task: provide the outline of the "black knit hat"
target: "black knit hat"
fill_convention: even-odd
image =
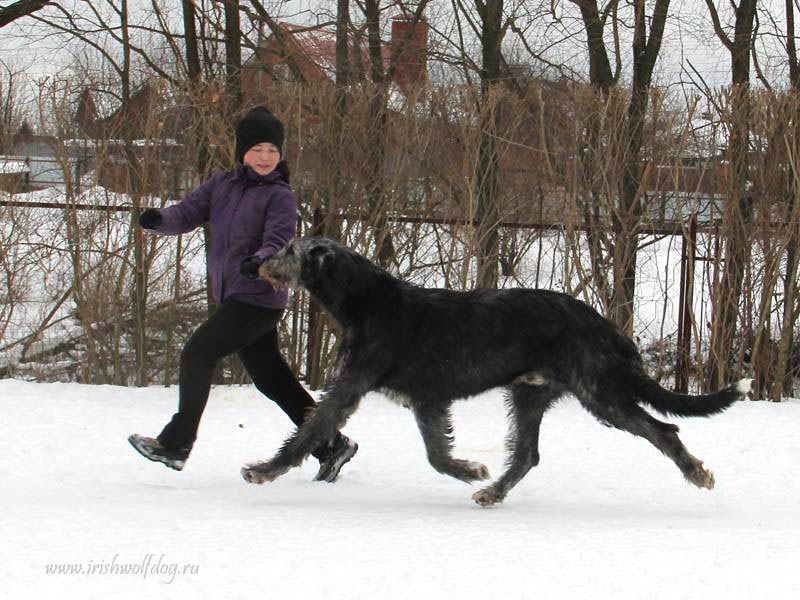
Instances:
[[[281,121],[276,117],[264,106],[259,106],[252,109],[240,119],[236,126],[236,158],[239,163],[243,163],[244,154],[255,145],[266,142],[274,144],[282,152],[282,146],[284,139],[284,127]]]

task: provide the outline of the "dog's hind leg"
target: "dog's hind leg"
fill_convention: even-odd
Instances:
[[[436,405],[426,404],[413,406],[415,417],[426,448],[427,456],[430,464],[439,472],[469,483],[475,480],[484,480],[489,478],[489,473],[487,467],[481,463],[453,458],[451,454],[452,450],[453,432],[449,403],[445,405]]]
[[[259,484],[276,479],[292,468],[300,465],[307,456],[317,448],[333,439],[338,430],[342,428],[349,417],[357,408],[361,398],[366,391],[361,387],[351,386],[341,380],[335,384],[313,410],[306,420],[284,444],[276,455],[269,461],[247,465],[240,472],[247,482]]]
[[[482,506],[487,507],[501,502],[512,488],[527,474],[530,469],[539,463],[538,441],[541,421],[545,412],[559,395],[559,391],[548,385],[528,385],[516,383],[509,388],[510,395],[508,401],[511,424],[507,445],[510,452],[505,471],[500,478],[489,486],[473,494],[472,499]]]
[[[675,425],[657,420],[627,397],[617,393],[604,393],[602,391],[597,394],[601,401],[581,399],[581,404],[602,422],[646,439],[677,465],[687,481],[701,488],[713,489],[715,482],[713,473],[706,469],[701,461],[689,453],[677,435],[679,428]]]

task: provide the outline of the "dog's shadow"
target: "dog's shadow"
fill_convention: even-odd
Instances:
[[[637,499],[626,502],[594,499],[583,501],[539,501],[521,498],[516,502],[507,501],[502,508],[519,515],[533,515],[550,519],[578,523],[590,521],[595,524],[602,521],[624,523],[628,526],[636,526],[642,523],[667,524],[679,521],[705,521],[720,514],[718,507],[705,504],[698,504],[693,506],[662,504],[642,504]]]
[[[443,494],[440,486],[401,485],[397,483],[376,488],[374,482],[362,481],[351,476],[347,481],[337,482],[336,487],[314,483],[311,489],[307,481],[285,482],[290,485],[277,485],[272,490],[261,489],[262,494],[254,498],[242,499],[243,504],[257,511],[279,509],[283,512],[298,512],[341,513],[349,511],[366,518],[392,515],[392,519],[440,519],[444,521],[466,519],[473,522],[477,519],[493,522],[505,520],[572,523],[576,526],[589,523],[596,525],[606,522],[617,527],[637,526],[643,523],[661,527],[678,522],[701,522],[720,515],[719,503],[712,499],[688,506],[681,500],[674,503],[643,504],[640,498],[633,497],[629,500],[593,498],[582,500],[574,500],[526,494],[488,509],[471,502],[464,495],[465,487]]]

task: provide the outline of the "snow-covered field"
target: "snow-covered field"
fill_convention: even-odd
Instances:
[[[568,397],[546,415],[541,434],[542,461],[498,508],[482,509],[469,500],[475,488],[437,474],[429,467],[411,413],[375,395],[368,396],[345,429],[362,447],[337,484],[313,483],[314,459],[270,485],[249,486],[238,475],[243,462],[269,457],[290,430],[288,419],[251,387],[214,388],[193,456],[181,474],[142,459],[125,441],[129,433],[156,434],[174,410],[177,390],[29,383],[0,380],[2,509],[0,513],[0,576],[4,598],[253,598],[268,599],[463,598],[770,599],[800,598],[800,469],[800,400],[776,404],[743,402],[715,418],[678,420],[686,446],[715,472],[718,486],[710,493],[686,485],[677,468],[643,440],[601,426]],[[504,459],[505,419],[499,392],[455,405],[456,455],[485,462],[496,477]]]

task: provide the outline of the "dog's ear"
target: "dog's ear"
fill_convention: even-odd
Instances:
[[[333,268],[334,262],[334,251],[327,247],[320,245],[312,248],[309,253],[310,261],[315,272],[322,273],[329,273]]]

